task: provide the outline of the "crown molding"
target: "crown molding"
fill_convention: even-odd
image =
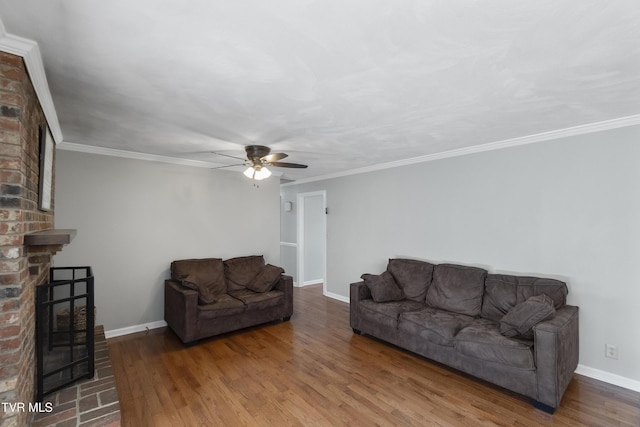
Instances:
[[[280,185],[285,187],[371,172],[448,158],[546,141],[584,134],[592,133],[626,127],[640,125],[640,114],[552,131],[521,137],[428,155],[416,157],[330,174],[293,181]],[[205,168],[215,168],[223,165],[218,163],[149,154],[68,142],[61,142],[57,144],[57,148],[63,150],[125,158]],[[273,176],[282,176],[278,171],[274,171]]]
[[[637,125],[640,125],[640,114],[625,117],[582,125],[510,139],[458,149],[422,156],[369,166],[332,174],[302,179],[282,184],[281,187],[286,187],[365,173],[437,160],[506,148],[558,139]]]
[[[215,163],[203,161],[164,156],[121,150],[67,142],[62,142],[57,145],[57,149],[63,150],[108,156],[132,159],[165,163],[204,168],[213,168],[221,166],[219,163]]]
[[[49,88],[38,44],[34,41],[20,37],[7,33],[1,18],[0,21],[0,50],[22,57],[23,59],[31,81],[45,116],[50,130],[56,143],[62,142],[63,137],[55,108]]]

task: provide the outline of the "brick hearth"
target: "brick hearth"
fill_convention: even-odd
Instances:
[[[95,374],[94,378],[82,381],[45,397],[44,401],[52,403],[53,411],[49,413],[44,412],[37,414],[33,423],[32,427],[70,427],[74,426],[91,427],[107,426],[112,427],[120,426],[120,408],[114,375],[104,334],[103,326],[96,326],[95,331]]]

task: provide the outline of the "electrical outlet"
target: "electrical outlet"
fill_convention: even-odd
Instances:
[[[610,344],[606,344],[605,347],[605,355],[607,358],[618,359],[618,350],[617,346]]]

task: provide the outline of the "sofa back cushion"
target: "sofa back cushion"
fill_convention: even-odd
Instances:
[[[393,277],[393,278],[402,291],[405,298],[409,300],[420,302],[424,302],[427,291],[432,281],[433,275],[434,265],[424,261],[405,259],[389,259],[387,270]]]
[[[247,285],[263,271],[265,267],[265,261],[263,255],[254,255],[252,256],[248,256],[232,258],[224,261],[224,271],[227,282],[227,286],[228,290],[236,290],[245,289]]]
[[[208,258],[204,259],[190,259],[173,261],[170,268],[172,279],[179,281],[185,286],[197,290],[199,294],[199,299],[201,303],[209,304],[215,302],[215,295],[219,294],[223,294],[227,292],[227,286],[224,273],[224,267],[222,259],[216,258]]]
[[[524,302],[531,297],[544,294],[550,297],[553,302],[555,310],[566,304],[566,298],[568,291],[566,283],[554,279],[496,274],[488,274],[485,283],[485,293],[482,308],[481,316],[498,322],[515,306]]]
[[[487,274],[486,270],[480,268],[450,264],[440,264],[435,267],[433,277],[433,281],[428,291],[426,298],[426,302],[430,306],[457,313],[473,316],[479,316],[481,312],[485,278]]]

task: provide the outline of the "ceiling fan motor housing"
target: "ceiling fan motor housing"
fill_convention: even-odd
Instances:
[[[271,149],[268,147],[260,145],[250,145],[245,147],[245,149],[247,156],[251,161],[254,165],[262,165],[262,158],[266,156],[270,153]]]

